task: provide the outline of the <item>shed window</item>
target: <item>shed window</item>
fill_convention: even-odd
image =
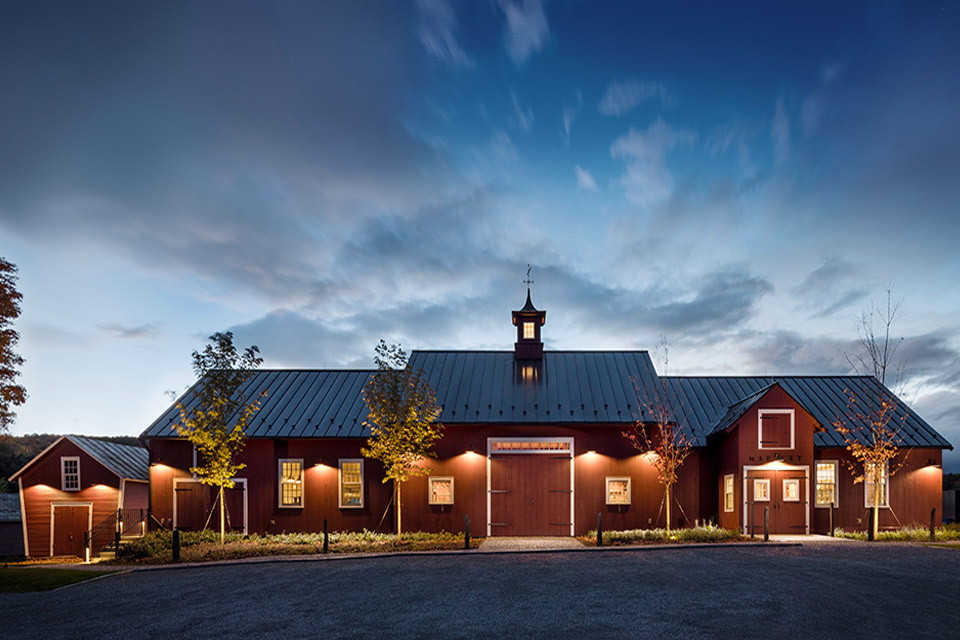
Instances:
[[[793,479],[783,479],[782,498],[784,502],[800,502],[800,480],[795,478]]]
[[[429,479],[429,504],[436,505],[452,505],[454,502],[454,481],[453,477],[431,477]]]
[[[303,459],[280,459],[278,463],[280,495],[280,507],[303,507]]]
[[[611,505],[629,505],[631,502],[631,477],[606,477],[606,504]]]
[[[734,474],[724,475],[724,512],[732,512],[734,509]]]
[[[523,322],[523,339],[535,339],[535,326],[533,322]]]
[[[80,491],[80,486],[79,457],[61,457],[61,488],[65,491]]]
[[[364,499],[363,490],[363,459],[340,459],[339,464],[339,508],[362,508]]]
[[[766,502],[770,501],[770,479],[754,479],[753,483],[754,487],[754,502]]]
[[[823,507],[838,506],[837,491],[837,479],[838,461],[819,461],[816,465],[816,507]]]
[[[793,409],[758,410],[758,449],[793,449],[795,445],[795,431],[794,427],[795,417]]]
[[[880,491],[879,507],[889,507],[889,484],[888,465],[886,462],[881,465],[869,465],[865,467],[864,495],[866,508],[874,506],[874,491]]]

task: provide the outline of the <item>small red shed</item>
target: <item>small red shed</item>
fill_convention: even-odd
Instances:
[[[22,511],[24,554],[30,556],[77,556],[88,559],[113,542],[117,534],[131,531],[139,534],[149,509],[149,464],[147,451],[141,447],[120,444],[97,439],[68,435],[60,438],[9,478],[19,482],[19,494]]]

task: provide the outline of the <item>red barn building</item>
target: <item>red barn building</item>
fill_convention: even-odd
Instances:
[[[466,514],[485,535],[579,535],[595,527],[600,512],[607,530],[664,526],[663,490],[647,454],[641,456],[622,434],[638,421],[653,422],[648,408],[656,390],[666,389],[679,425],[696,445],[680,470],[672,526],[712,521],[730,528],[762,527],[763,507],[769,507],[772,533],[828,533],[832,509],[835,527],[864,528],[869,491],[882,491],[881,527],[928,521],[941,496],[941,450],[951,445],[904,403],[899,404],[904,462],[896,474],[877,483],[855,484],[845,466],[850,457],[833,423],[847,412],[847,392],[864,397],[878,390],[875,378],[840,376],[659,377],[645,351],[544,351],[541,336],[546,312],[535,309],[528,294],[525,306],[512,314],[518,336],[513,351],[413,351],[408,366],[423,370],[443,409],[444,435],[435,448],[438,458],[425,461],[431,474],[405,482],[403,508],[405,529],[461,531]],[[363,458],[360,451],[370,433],[362,426],[367,414],[361,392],[373,370],[260,370],[253,375],[243,392],[251,398],[266,390],[268,395],[248,431],[249,440],[239,459],[247,465],[227,499],[231,529],[245,532],[320,531],[325,518],[332,530],[377,529],[390,510],[391,492],[378,461]],[[189,442],[175,436],[179,411],[173,406],[142,434],[150,453],[152,513],[167,526],[189,529],[204,527],[213,505],[213,493],[189,473],[196,456]]]
[[[19,497],[22,508],[24,554],[30,556],[95,556],[106,546],[113,542],[119,526],[121,535],[137,523],[144,522],[149,507],[148,458],[146,449],[90,438],[69,435],[61,437],[9,478],[19,482]]]

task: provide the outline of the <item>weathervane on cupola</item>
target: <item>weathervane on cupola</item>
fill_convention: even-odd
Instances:
[[[527,264],[527,278],[523,281],[527,286],[527,294],[525,304],[521,310],[512,312],[513,325],[517,327],[517,340],[515,344],[515,360],[542,360],[543,354],[543,343],[541,339],[541,328],[545,323],[546,311],[537,310],[534,306],[531,299],[530,285],[534,282],[531,278],[532,266]]]

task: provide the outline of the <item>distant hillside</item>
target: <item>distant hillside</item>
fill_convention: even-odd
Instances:
[[[16,482],[10,484],[7,480],[9,477],[59,438],[61,434],[29,434],[24,436],[0,435],[0,492],[14,492],[18,489]],[[136,436],[108,436],[102,437],[96,436],[97,439],[134,446],[141,446],[140,442]]]

